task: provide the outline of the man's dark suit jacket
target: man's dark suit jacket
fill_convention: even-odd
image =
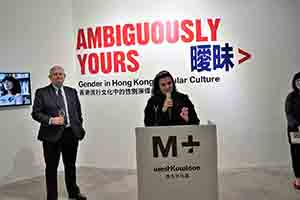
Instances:
[[[33,119],[41,123],[38,135],[38,139],[42,141],[57,142],[61,137],[64,130],[64,126],[50,125],[49,123],[50,117],[57,117],[60,109],[57,101],[57,97],[56,92],[54,87],[51,84],[47,86],[36,90],[34,102],[33,106],[32,115]],[[83,119],[82,118],[81,107],[77,92],[75,89],[69,87],[63,86],[65,94],[67,100],[68,112],[71,126],[72,130],[76,137],[80,140],[85,136],[85,131],[82,126]]]

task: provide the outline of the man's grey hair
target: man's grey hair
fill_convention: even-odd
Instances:
[[[64,68],[59,65],[55,65],[51,67],[49,71],[49,76],[51,76],[54,71],[58,69],[60,69],[64,71]]]

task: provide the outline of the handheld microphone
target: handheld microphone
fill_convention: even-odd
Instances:
[[[168,110],[169,121],[170,120],[172,119],[172,108],[171,107],[168,107],[167,111]],[[169,91],[166,95],[166,97],[168,100],[172,100],[171,94]]]

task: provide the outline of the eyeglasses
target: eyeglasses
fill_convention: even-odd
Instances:
[[[163,87],[167,85],[171,85],[172,83],[173,82],[169,81],[166,83],[161,83],[162,88]]]
[[[65,74],[63,73],[53,73],[54,76],[63,76]]]

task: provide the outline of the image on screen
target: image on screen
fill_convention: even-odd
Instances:
[[[0,107],[7,106],[32,105],[31,104],[31,97],[30,78],[30,73],[26,72],[18,72],[20,73],[12,72],[0,72]]]

